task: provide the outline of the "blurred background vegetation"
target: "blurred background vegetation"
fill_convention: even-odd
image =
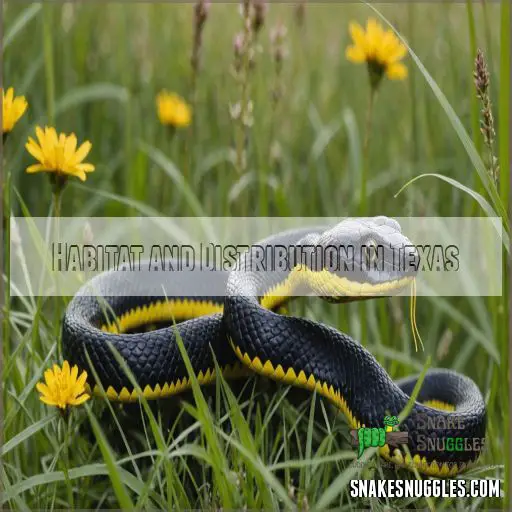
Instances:
[[[366,68],[346,61],[349,22],[378,16],[369,6],[344,3],[270,5],[257,39],[249,83],[254,121],[248,132],[247,164],[241,173],[236,164],[233,107],[240,99],[240,87],[233,73],[233,38],[243,29],[238,4],[212,4],[204,26],[200,67],[193,87],[190,62],[194,23],[194,4],[62,3],[44,5],[11,1],[4,3],[3,83],[26,96],[30,108],[4,144],[4,177],[11,178],[11,213],[45,217],[50,212],[51,190],[46,175],[26,175],[25,168],[33,162],[23,146],[36,125],[49,125],[93,144],[88,160],[97,166],[84,185],[75,180],[64,191],[62,216],[187,215],[228,216],[349,216],[358,214],[369,86]],[[508,12],[507,3],[485,2],[400,3],[376,6],[408,43],[454,110],[448,110],[433,92],[432,85],[408,55],[409,78],[398,83],[383,79],[376,98],[369,148],[366,213],[370,215],[409,216],[462,216],[483,214],[474,199],[459,188],[432,177],[425,177],[394,196],[410,179],[424,173],[441,173],[482,194],[486,193],[471,156],[472,147],[488,162],[479,126],[480,107],[475,91],[473,73],[477,47],[483,49],[491,77],[491,93],[497,126],[497,152],[503,169],[508,169],[508,91],[509,57],[500,52],[511,32],[500,11]],[[503,478],[508,442],[506,301],[501,298],[424,298],[418,301],[418,323],[426,351],[414,353],[405,298],[365,303],[363,327],[360,306],[331,307],[317,301],[299,302],[295,311],[342,329],[363,342],[394,378],[421,370],[429,354],[433,366],[452,367],[476,380],[488,404],[488,448],[481,462],[485,470],[477,475]],[[271,387],[270,399],[260,381],[247,403],[243,395],[238,405],[260,441],[249,449],[302,508],[317,503],[360,507],[369,503],[351,503],[340,475],[351,468],[346,425],[319,399],[292,400],[281,387]],[[10,338],[4,351],[5,439],[10,440],[49,414],[32,389],[55,354],[61,324],[54,318],[52,302],[13,302]],[[61,459],[52,452],[59,434],[53,424],[46,424],[16,442],[4,456],[2,479],[6,489],[34,476],[36,483],[8,494],[15,507],[70,506],[64,484],[49,484],[44,474],[55,470]],[[186,490],[175,497],[180,506],[207,507],[227,505],[205,482],[209,481],[209,466],[191,449],[173,461],[175,474]],[[162,505],[172,492],[167,465],[152,468],[142,465],[134,473],[138,486],[123,473],[120,478],[135,501]],[[173,133],[157,121],[155,95],[164,88],[177,92],[193,105],[193,125]],[[79,506],[120,506],[120,494],[99,471],[72,482],[85,493]],[[75,434],[70,468],[109,461],[95,442],[85,414]],[[270,34],[279,23],[287,27],[286,54],[278,77]],[[236,447],[216,433],[226,445],[232,471],[258,472],[258,464],[248,465]],[[508,203],[508,173],[503,171],[499,191],[502,207]],[[267,502],[245,497],[231,505],[258,507]],[[459,121],[469,135],[470,150],[453,127]],[[189,410],[180,414],[170,440],[179,435]],[[244,496],[259,493],[244,482],[235,487]],[[267,468],[294,459],[304,461],[299,467]],[[272,414],[271,427],[260,436],[264,414]],[[116,459],[126,455],[126,445],[108,452]],[[200,435],[186,442],[202,447],[207,441]],[[283,86],[278,103],[272,99],[276,84]],[[416,503],[387,503],[423,507],[430,504],[420,500]],[[377,461],[368,474],[382,471]],[[111,419],[102,428],[115,431]],[[284,438],[284,451],[274,444]],[[320,456],[317,466],[306,462]],[[370,505],[378,510],[382,505],[373,500]]]

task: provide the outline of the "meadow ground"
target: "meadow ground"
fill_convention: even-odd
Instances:
[[[237,5],[211,5],[204,26],[198,73],[190,69],[195,11],[192,4],[57,3],[45,5],[11,1],[4,3],[3,84],[26,96],[29,108],[4,143],[4,222],[9,215],[46,216],[51,211],[52,191],[46,175],[24,173],[33,160],[23,146],[37,125],[49,125],[93,143],[88,159],[97,167],[84,183],[71,179],[63,195],[61,216],[193,215],[216,216],[345,216],[358,214],[400,216],[472,216],[485,214],[471,193],[483,193],[498,216],[506,210],[509,195],[508,166],[510,7],[508,2],[450,3],[407,3],[377,5],[333,4],[271,5],[256,39],[247,88],[236,78],[233,39],[244,28]],[[243,385],[218,382],[211,390],[197,391],[161,404],[120,407],[97,399],[73,411],[69,432],[54,410],[41,403],[34,387],[47,367],[57,360],[64,299],[16,299],[6,303],[3,330],[3,391],[2,504],[19,510],[63,508],[273,508],[296,505],[300,508],[353,507],[501,508],[502,500],[355,500],[348,495],[348,481],[355,476],[397,478],[375,455],[364,468],[355,464],[345,420],[323,399],[253,378]],[[507,305],[504,297],[419,298],[417,320],[426,350],[416,353],[407,319],[407,297],[365,302],[363,320],[360,305],[329,306],[318,300],[299,301],[292,311],[337,327],[365,344],[394,379],[420,371],[430,355],[431,366],[453,368],[473,378],[482,391],[487,405],[487,448],[477,467],[462,477],[506,479],[509,448]],[[405,39],[414,53],[404,59],[410,74],[404,81],[383,80],[375,97],[371,135],[366,143],[369,84],[366,67],[348,62],[345,56],[352,19],[362,24],[381,13]],[[488,175],[489,157],[480,129],[480,107],[472,75],[477,48],[483,49],[490,74],[490,89],[496,126],[495,154],[503,171],[496,189]],[[163,87],[181,94],[193,107],[193,124],[172,134],[158,122],[154,98]],[[253,105],[246,158],[236,149],[244,139],[236,105],[244,95]],[[439,173],[457,181],[450,183],[435,177],[424,177],[396,194],[409,180],[424,173]],[[279,49],[271,41],[272,31],[281,24],[288,29]],[[276,51],[282,51],[282,64],[276,68]]]

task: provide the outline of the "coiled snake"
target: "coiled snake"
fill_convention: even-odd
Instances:
[[[142,277],[134,279],[124,272],[106,272],[94,278],[76,294],[67,308],[63,325],[63,350],[69,362],[89,370],[88,355],[109,399],[128,402],[137,400],[137,393],[112,353],[110,344],[122,355],[147,399],[155,399],[176,394],[190,387],[190,380],[176,342],[176,329],[180,334],[199,382],[204,385],[216,380],[214,357],[226,378],[246,376],[254,372],[278,381],[316,391],[327,398],[344,413],[351,427],[382,427],[385,416],[399,414],[406,406],[417,376],[394,382],[371,353],[344,333],[315,321],[279,314],[279,309],[300,288],[335,302],[384,296],[411,284],[415,274],[398,266],[392,256],[393,248],[411,244],[393,219],[378,217],[370,219],[347,219],[332,227],[303,228],[274,235],[257,244],[265,246],[276,244],[308,248],[347,245],[357,248],[374,244],[385,247],[383,267],[378,270],[366,268],[360,257],[350,274],[333,265],[320,264],[314,252],[291,268],[277,272],[267,273],[250,271],[252,255],[250,250],[235,271],[229,273],[211,272],[211,280],[220,280],[227,292],[225,297],[209,297],[212,282],[204,282],[204,296],[179,296],[183,283],[178,273],[146,273],[143,280],[155,280],[165,293],[153,296],[138,296]],[[451,370],[434,370],[427,372],[415,405],[397,429],[408,433],[407,451],[385,445],[379,448],[380,455],[400,466],[417,468],[421,473],[437,476],[455,475],[476,461],[480,453],[479,442],[485,435],[485,405],[479,389],[472,380]],[[146,325],[155,323],[164,327],[146,332],[139,332]],[[91,380],[90,387],[97,392],[99,387]],[[448,438],[457,447],[449,449]]]

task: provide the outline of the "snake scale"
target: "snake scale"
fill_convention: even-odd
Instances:
[[[95,277],[76,294],[67,308],[63,324],[63,351],[69,362],[89,371],[89,385],[96,394],[100,389],[91,376],[89,360],[109,399],[125,402],[136,401],[139,396],[113,354],[110,345],[123,357],[147,399],[156,399],[174,395],[190,387],[190,379],[176,342],[178,330],[199,383],[208,384],[215,380],[215,359],[225,378],[239,378],[255,372],[272,379],[318,392],[329,400],[344,413],[351,428],[382,427],[384,417],[399,414],[406,406],[418,377],[414,376],[394,382],[370,352],[346,334],[316,321],[285,315],[280,309],[299,289],[311,292],[333,302],[368,299],[386,295],[410,285],[415,275],[399,267],[389,253],[385,253],[382,269],[366,269],[360,260],[353,272],[333,271],[320,264],[314,253],[291,269],[268,273],[250,271],[251,255],[250,249],[236,271],[211,273],[210,281],[204,283],[204,296],[180,296],[186,277],[173,273],[148,273],[135,278],[130,273],[109,271]],[[398,465],[432,476],[451,476],[465,470],[476,461],[480,453],[479,441],[485,438],[485,405],[481,392],[472,380],[452,370],[436,369],[427,372],[418,396],[409,414],[397,428],[408,433],[407,450],[386,445],[379,447],[380,455]],[[310,248],[352,244],[357,247],[379,244],[391,250],[410,243],[395,220],[383,216],[369,219],[346,219],[336,225],[297,229],[276,234],[258,243],[263,246],[277,244]],[[146,285],[152,281],[166,293],[140,297],[141,280]],[[211,297],[208,292],[214,284],[226,287],[226,296]],[[458,449],[447,449],[446,439],[457,440]],[[143,327],[152,324],[157,328],[142,333]]]

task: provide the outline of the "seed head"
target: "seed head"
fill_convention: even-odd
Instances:
[[[271,30],[270,35],[270,39],[273,49],[273,56],[276,63],[279,64],[288,56],[288,49],[285,43],[287,34],[287,29],[285,25],[280,23]]]
[[[194,10],[196,27],[202,27],[206,20],[211,6],[211,0],[200,0],[196,2]]]
[[[257,34],[263,27],[266,15],[268,11],[268,3],[264,0],[253,0],[253,13],[252,17],[253,19],[253,23],[252,27],[255,34]]]
[[[494,182],[497,183],[499,178],[499,163],[494,153],[494,144],[495,131],[490,90],[490,76],[485,58],[482,51],[478,49],[475,61],[475,68],[473,74],[476,94],[481,103],[481,110],[480,127],[483,138],[489,152],[489,173]]]
[[[487,66],[482,50],[478,48],[477,55],[475,61],[474,80],[478,98],[483,101],[488,91],[490,80],[489,74]]]

